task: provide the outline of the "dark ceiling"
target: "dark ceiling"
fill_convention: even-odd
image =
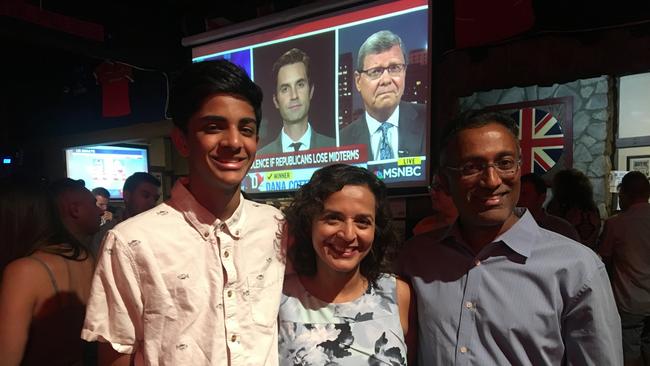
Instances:
[[[115,0],[110,1],[64,0],[0,0],[0,40],[2,44],[1,66],[4,73],[0,87],[0,120],[6,128],[0,129],[0,146],[10,142],[18,129],[22,138],[28,138],[36,131],[46,125],[49,107],[60,105],[57,96],[83,93],[86,86],[95,84],[92,72],[97,65],[106,59],[122,62],[139,68],[171,73],[190,61],[190,49],[181,45],[181,39],[216,27],[245,21],[304,5],[315,5],[333,0],[242,0],[230,1],[208,0],[143,0],[139,1]],[[576,0],[530,0],[535,13],[535,27],[523,37],[546,31],[571,31],[596,27],[605,27],[640,21],[647,22],[650,17],[650,4],[630,0],[608,1]],[[432,2],[434,18],[432,50],[434,58],[453,47],[454,10],[461,6],[473,7],[485,0],[437,0]],[[491,20],[477,18],[472,33],[484,32]],[[517,4],[520,0],[505,0],[494,3],[511,6]],[[88,29],[102,30],[100,37]],[[34,114],[41,105],[42,115]]]
[[[2,0],[8,4],[5,9],[0,8],[0,34],[3,44],[5,63],[21,68],[42,67],[54,68],[59,63],[68,63],[85,58],[110,59],[151,69],[172,70],[187,61],[189,51],[181,46],[181,38],[206,31],[206,23],[219,24],[237,23],[311,2],[303,0],[242,0],[234,1],[196,0],[128,1],[40,0]],[[98,27],[103,31],[103,40],[90,39],[90,32],[77,25],[67,26],[66,22],[83,22],[87,25]],[[33,17],[25,16],[26,12],[33,13]],[[58,22],[54,25],[48,26],[43,24]],[[67,27],[77,30],[71,32]]]
[[[10,144],[15,137],[23,139],[45,128],[54,129],[47,125],[47,115],[55,106],[64,104],[59,99],[72,95],[81,96],[87,91],[96,88],[92,70],[104,60],[118,61],[142,69],[170,73],[190,61],[190,49],[181,45],[182,38],[232,24],[315,2],[311,0],[241,0],[233,1],[203,0],[152,0],[130,1],[123,0],[101,1],[67,0],[0,0],[0,40],[2,47],[0,66],[3,71],[3,81],[0,85],[0,121],[5,128],[0,129],[0,146]]]

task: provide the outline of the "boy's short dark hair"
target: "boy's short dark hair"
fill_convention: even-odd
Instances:
[[[228,94],[242,98],[253,107],[258,128],[262,118],[261,105],[263,96],[261,88],[251,80],[245,70],[230,62],[223,60],[211,60],[192,64],[187,66],[176,79],[170,92],[169,111],[174,123],[180,130],[187,132],[187,124],[192,115],[199,110],[208,97],[219,93]]]
[[[132,192],[136,190],[138,186],[142,183],[149,183],[157,187],[161,187],[161,182],[157,178],[150,174],[145,172],[136,172],[127,178],[123,186],[123,191]]]

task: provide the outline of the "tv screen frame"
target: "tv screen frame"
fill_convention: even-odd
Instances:
[[[136,172],[150,172],[150,158],[148,145],[121,143],[117,144],[95,144],[67,147],[63,149],[66,171],[66,177],[73,179],[84,179],[85,187],[91,190],[98,187],[104,187],[110,192],[110,201],[123,201],[123,195],[122,189],[126,178]],[[128,160],[127,156],[136,156],[140,159],[144,159],[144,163],[136,166]],[[88,164],[71,167],[72,161],[83,159],[91,160]],[[93,159],[91,155],[99,155]],[[145,170],[140,169],[143,166]]]
[[[432,164],[430,160],[432,117],[431,106],[432,74],[431,65],[431,2],[426,0],[393,0],[372,2],[346,1],[331,4],[330,8],[319,5],[312,8],[304,7],[280,14],[184,39],[183,44],[192,47],[192,62],[224,58],[242,66],[264,91],[263,114],[257,158],[242,184],[242,191],[259,198],[285,197],[308,180],[316,169],[331,163],[342,162],[368,168],[386,183],[391,195],[419,195],[427,192]],[[412,107],[404,104],[408,101],[422,105],[417,118],[425,118],[420,130],[409,136],[423,140],[417,153],[403,152],[400,139],[399,155],[389,160],[377,159],[376,142],[341,145],[345,127],[352,122],[361,120],[365,122],[365,108],[360,94],[355,88],[356,57],[358,48],[369,35],[386,28],[402,38],[407,66],[406,79],[417,69],[420,77],[424,73],[423,103],[406,99],[408,92],[418,94],[407,84],[400,105],[400,114]],[[314,88],[309,115],[312,131],[336,139],[333,146],[311,148],[306,151],[260,154],[260,150],[279,138],[282,122],[275,97],[275,76],[271,71],[274,62],[285,51],[296,47],[311,55],[311,81]],[[424,64],[414,64],[409,60],[419,58],[423,52]],[[323,56],[323,49],[329,50],[332,57]],[[314,122],[313,116],[318,116],[322,120]],[[342,91],[343,81],[349,86]],[[399,135],[407,136],[400,127]],[[370,144],[376,149],[373,154]]]

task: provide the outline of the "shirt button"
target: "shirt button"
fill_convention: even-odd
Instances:
[[[227,295],[229,297],[233,296],[232,295],[232,290],[228,290]]]
[[[473,303],[469,301],[468,300],[465,304],[465,307],[468,309],[472,309],[473,305]]]
[[[231,337],[231,341],[234,342],[237,340],[237,336],[236,335],[232,335]]]
[[[202,234],[206,237],[210,236],[209,235],[209,231],[208,233],[207,231]]]
[[[227,251],[224,252],[224,257],[227,258],[229,257],[229,252]]]
[[[465,354],[463,353],[467,353],[468,350],[467,347],[463,346],[461,348],[460,346],[459,352]]]

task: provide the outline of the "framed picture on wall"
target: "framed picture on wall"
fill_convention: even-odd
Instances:
[[[631,171],[635,170],[644,173],[646,177],[650,177],[650,155],[643,155],[639,156],[627,156],[627,171]]]
[[[550,172],[549,179],[556,171],[572,167],[573,159],[573,99],[569,97],[562,97],[491,106],[484,109],[498,111],[510,115],[519,123],[519,138],[522,151],[522,174],[534,172],[543,176]]]

